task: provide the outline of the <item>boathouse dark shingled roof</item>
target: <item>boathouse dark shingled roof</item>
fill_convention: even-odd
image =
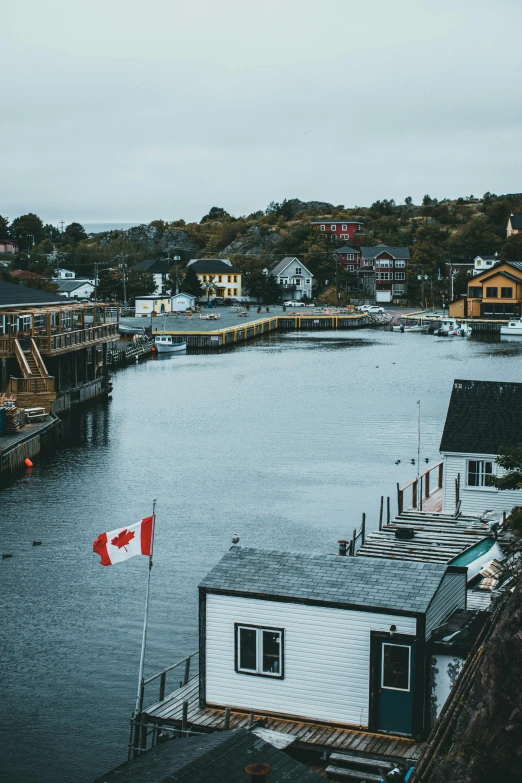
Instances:
[[[271,771],[267,779],[272,783],[310,783],[324,781],[324,778],[246,729],[240,729],[184,739],[172,739],[159,744],[136,759],[125,763],[98,779],[93,783],[145,783],[230,783],[248,783],[250,777],[244,770],[248,764],[265,763],[270,765]]]
[[[497,455],[501,446],[508,447],[516,446],[522,442],[522,384],[486,381],[464,380],[455,379],[439,451],[445,453],[450,452],[493,455]]]
[[[232,547],[203,580],[199,587],[212,591],[257,596],[262,595],[310,603],[356,607],[362,609],[373,608],[411,613],[425,613],[447,569],[446,564],[392,560],[368,557],[350,557],[262,550],[251,548]]]
[[[18,285],[0,281],[0,308],[5,308],[23,306],[43,306],[53,304],[64,304],[64,298],[56,294],[51,294],[37,289],[33,289],[22,285]]]
[[[520,213],[510,214],[510,220],[512,228],[516,230],[522,230],[522,214]]]

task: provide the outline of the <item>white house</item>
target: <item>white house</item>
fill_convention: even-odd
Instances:
[[[499,261],[498,254],[488,255],[478,256],[474,258],[474,262],[473,275],[477,275],[486,270],[492,267]]]
[[[440,448],[444,463],[443,502],[443,512],[452,514],[459,510],[464,514],[481,515],[487,511],[496,513],[509,512],[514,506],[522,506],[522,490],[499,490],[488,485],[488,477],[492,475],[502,475],[505,471],[494,462],[501,448],[517,446],[522,442],[522,383],[512,383],[466,380],[455,380],[451,396]]]
[[[58,289],[58,293],[66,298],[90,298],[95,290],[95,286],[91,280],[76,278],[72,280],[60,279],[57,280]]]
[[[291,553],[233,547],[200,583],[200,661],[199,698],[201,707],[230,709],[365,729],[377,733],[424,737],[429,726],[429,652],[426,645],[435,630],[457,609],[466,608],[466,569],[445,564],[373,558]]]
[[[275,277],[277,281],[282,287],[284,291],[283,296],[290,299],[300,300],[305,296],[311,299],[312,297],[313,275],[297,257],[291,257],[289,256],[284,258],[271,270],[270,274]]]
[[[155,295],[161,295],[169,273],[170,269],[169,263],[162,259],[150,259],[137,263],[134,267],[134,269],[152,274],[156,288],[154,292]]]
[[[153,314],[157,315],[171,312],[172,306],[172,298],[167,295],[149,295],[147,296],[135,297],[135,316],[149,316]]]
[[[196,297],[190,294],[183,293],[179,293],[171,296],[171,308],[172,312],[184,311],[188,309],[194,309],[196,302]]]
[[[72,280],[76,278],[75,272],[62,268],[58,268],[53,270],[52,277],[56,280]]]

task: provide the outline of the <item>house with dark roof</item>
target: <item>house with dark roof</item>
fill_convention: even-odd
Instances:
[[[508,219],[506,231],[507,237],[522,232],[522,214],[519,213],[515,214],[511,213]]]
[[[95,289],[94,283],[88,279],[77,278],[73,280],[64,280],[60,279],[56,281],[57,287],[57,293],[66,298],[87,299],[91,298]]]
[[[373,247],[365,246],[361,247],[359,275],[362,286],[370,293],[374,293],[377,302],[390,302],[394,299],[400,299],[405,297],[407,292],[407,266],[410,259],[409,249],[405,247],[397,247],[380,244]]]
[[[134,269],[150,273],[152,273],[156,287],[154,294],[161,295],[171,267],[167,261],[163,259],[148,259],[137,263],[134,267]]]
[[[335,261],[348,272],[358,272],[360,265],[360,250],[349,246],[343,246],[336,249],[333,255]]]
[[[291,720],[314,722],[382,734],[423,737],[429,727],[429,643],[434,630],[456,610],[466,608],[466,569],[440,563],[260,550],[233,546],[200,584],[200,650],[199,707],[213,710],[225,708]]]
[[[458,317],[481,318],[492,320],[508,320],[522,315],[522,262],[497,261],[491,267],[476,275],[468,282],[467,296],[460,299],[450,304],[449,309],[450,316]]]
[[[522,441],[522,383],[513,383],[467,380],[455,380],[452,391],[440,447],[440,451],[444,461],[443,512],[454,514],[457,510],[464,514],[482,515],[487,511],[495,513],[499,516],[522,504],[522,490],[500,490],[488,485],[488,476],[502,475],[505,471],[494,462],[502,447],[518,446]]]
[[[266,783],[320,783],[324,778],[263,738],[276,733],[253,728],[252,730],[241,729],[160,742],[137,758],[123,764],[97,779],[94,783],[165,783],[250,783],[261,780],[261,765],[265,765]],[[291,737],[290,746],[297,744],[297,737]]]
[[[287,256],[282,259],[278,264],[270,270],[270,274],[274,277],[278,283],[283,289],[283,298],[299,301],[304,297],[312,299],[313,275],[297,257]]]
[[[473,265],[473,275],[476,276],[482,272],[487,270],[494,266],[499,260],[497,252],[493,255],[479,255],[474,258]]]
[[[18,241],[11,239],[0,239],[0,255],[6,254],[8,255],[17,254],[19,245]]]
[[[190,266],[195,271],[208,297],[234,298],[240,300],[244,298],[242,287],[242,274],[240,270],[232,266],[231,262],[227,259],[191,259],[187,265],[187,270]]]

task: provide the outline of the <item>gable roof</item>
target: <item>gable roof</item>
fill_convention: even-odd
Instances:
[[[492,273],[499,269],[501,265],[506,265],[518,271],[518,272],[522,272],[522,262],[517,262],[497,260],[497,263],[474,276],[473,280],[476,281],[480,279],[485,275],[491,276]],[[518,282],[522,282],[521,278],[516,278]]]
[[[361,247],[361,252],[364,259],[375,259],[380,253],[385,252],[389,253],[393,258],[406,259],[404,260],[410,259],[410,255],[408,247],[403,247],[389,246],[382,244],[375,246],[365,246]]]
[[[313,604],[368,609],[372,608],[409,613],[425,612],[446,571],[445,564],[380,559],[368,557],[353,557],[260,550],[252,548],[232,547],[203,580],[200,586],[214,592],[230,592],[248,596],[270,596]]]
[[[363,221],[362,220],[342,219],[324,219],[319,221],[311,221],[311,225],[339,224],[353,224],[362,225]]]
[[[51,304],[64,304],[62,297],[57,294],[52,294],[39,290],[0,281],[0,308],[7,308],[21,306],[43,306]]]
[[[492,255],[477,255],[474,259],[474,261],[480,260],[489,261],[498,261],[498,256],[499,255],[496,254]]]
[[[94,285],[91,280],[78,278],[74,280],[59,280],[55,283],[58,287],[58,292],[68,293],[73,291],[87,284],[93,287],[94,290]]]
[[[455,380],[450,400],[439,451],[446,452],[497,455],[501,446],[512,447],[522,442],[522,383],[510,383],[487,381],[463,380]]]
[[[172,739],[158,744],[132,761],[127,762],[98,779],[94,783],[117,781],[121,783],[201,783],[245,783],[251,778],[245,771],[245,765],[256,763],[270,764],[271,770],[269,777],[270,783],[311,783],[325,780],[321,776],[287,754],[261,739],[247,729],[219,731],[205,736],[191,737],[184,739]]]
[[[194,269],[198,273],[218,273],[231,274],[229,273],[241,274],[240,270],[233,267],[230,263],[225,260],[219,259],[191,259],[187,265],[187,268],[190,267]]]
[[[510,214],[510,220],[512,228],[517,230],[521,230],[522,228],[522,214],[520,213]]]
[[[343,246],[345,247],[337,248],[334,252],[334,254],[344,253],[348,253],[359,254],[361,250],[347,246]]]
[[[312,274],[306,267],[297,257],[293,256],[287,256],[282,259],[276,266],[272,268],[271,273],[274,276],[280,275],[293,261],[296,261],[302,268],[306,270],[306,274],[313,276]]]
[[[517,283],[521,283],[522,282],[521,278],[515,276],[504,270],[496,271],[496,273],[492,267],[488,270],[484,270],[485,273],[489,273],[487,277],[481,277],[481,282],[486,282],[494,277],[499,275]],[[480,275],[476,275],[472,280],[476,280]]]
[[[156,273],[167,274],[170,268],[169,264],[163,259],[147,259],[136,264],[134,268],[142,271],[146,271],[152,273]]]

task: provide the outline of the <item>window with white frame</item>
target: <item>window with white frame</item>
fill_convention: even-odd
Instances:
[[[62,328],[65,329],[71,329],[72,323],[72,318],[71,313],[70,311],[66,311],[62,313]]]
[[[29,331],[31,328],[31,315],[24,315],[19,317],[18,329],[21,331]]]
[[[342,239],[350,239],[349,234],[341,234],[340,237]]]
[[[388,272],[382,272],[377,274],[378,279],[383,280],[388,280],[392,279],[392,274]]]
[[[0,315],[0,335],[5,335],[7,332],[6,316],[4,315]]]
[[[303,274],[302,273],[302,268],[298,267],[296,267],[295,272],[294,274],[299,275]]]
[[[310,284],[310,279],[306,279],[306,283],[309,284]]]
[[[364,259],[364,266],[370,266],[372,265],[372,261],[369,259]]]
[[[493,475],[493,462],[485,460],[467,460],[467,487],[483,487],[487,486],[487,477]]]
[[[330,227],[332,231],[336,231],[336,224],[330,224],[332,225]]]
[[[405,280],[405,272],[395,272],[395,280]]]
[[[354,266],[352,263],[351,265],[347,265],[347,269],[349,272],[353,272],[354,270]]]
[[[342,231],[347,231],[347,224],[342,224]]]
[[[407,263],[403,260],[396,260],[395,263],[395,268],[405,268],[406,264]]]
[[[34,328],[37,329],[41,329],[45,328],[45,316],[41,314],[34,316]]]
[[[235,624],[236,652],[236,671],[240,673],[278,678],[284,678],[284,662],[283,658],[284,640],[284,629],[262,627],[249,625]]]
[[[351,254],[347,254],[346,258],[348,259],[346,260],[353,260],[354,258],[354,254],[350,253]]]
[[[320,225],[320,229],[321,231],[325,231],[325,225]]]

